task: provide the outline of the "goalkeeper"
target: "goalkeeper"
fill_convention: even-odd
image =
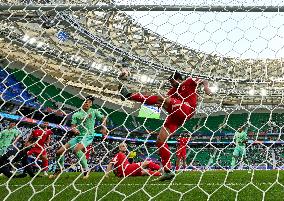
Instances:
[[[234,136],[234,138],[236,146],[234,150],[232,159],[231,164],[231,168],[230,172],[234,171],[233,170],[236,166],[236,162],[239,160],[243,161],[245,158],[247,161],[246,154],[246,144],[248,140],[247,131],[248,131],[248,127],[244,125],[245,126],[240,127],[236,132]]]

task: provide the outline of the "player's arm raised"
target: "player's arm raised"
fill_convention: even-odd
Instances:
[[[198,78],[192,78],[193,82],[194,80],[196,84],[200,86],[201,85],[203,85],[205,93],[210,96],[214,95],[213,94],[213,93],[210,88],[209,86],[209,82],[206,80]]]
[[[201,80],[201,82],[199,83],[203,84],[205,93],[210,96],[214,95],[213,94],[210,88],[209,87],[209,82],[206,80]]]
[[[104,117],[102,119],[102,127],[101,132],[103,135],[107,135],[108,133],[107,125],[106,121],[107,123],[107,119],[108,118]]]

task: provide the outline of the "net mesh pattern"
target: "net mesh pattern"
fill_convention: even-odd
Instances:
[[[254,6],[248,7],[240,2],[234,2],[229,5],[167,5],[135,1],[56,1],[11,1],[0,1],[0,115],[1,119],[0,150],[0,171],[5,174],[0,180],[0,197],[4,200],[56,200],[130,200],[134,199],[151,200],[226,200],[257,199],[261,200],[282,199],[283,183],[283,115],[282,93],[283,73],[282,55],[283,51],[283,14],[274,10],[280,5]],[[208,80],[212,96],[205,95],[202,84],[197,90],[198,104],[194,116],[183,122],[181,126],[166,139],[169,147],[173,179],[165,182],[158,181],[156,176],[150,175],[149,166],[141,164],[149,161],[160,166],[161,175],[165,175],[160,156],[161,148],[156,147],[157,136],[164,127],[164,123],[170,114],[165,105],[170,98],[166,95],[171,86],[167,80],[176,70],[185,78]],[[93,108],[107,119],[105,128],[103,119],[96,116],[95,130],[92,134],[92,142],[83,148],[83,155],[78,156],[72,147],[63,151],[65,158],[63,167],[57,164],[58,149],[76,137],[71,127],[75,113],[80,111],[88,94],[94,97]],[[118,152],[122,141],[128,145],[126,155],[140,166],[134,171],[146,172],[144,177],[125,176],[120,178],[112,174],[106,179],[107,166]],[[46,121],[53,133],[49,142],[39,152],[29,153],[37,148],[39,139],[31,140],[35,129],[45,132],[41,126]],[[146,104],[148,99],[141,103],[125,99],[128,92],[123,93],[122,88],[131,92],[139,92],[145,96],[152,95],[159,96],[163,103],[157,103],[152,107]],[[178,141],[182,138],[188,139],[184,160],[177,164],[181,149]],[[237,142],[240,127],[247,129],[247,139]],[[48,159],[48,170],[45,174],[44,161],[45,154]],[[44,174],[51,176],[60,169],[60,176],[49,178]],[[85,156],[88,162],[88,168],[82,166]],[[7,129],[15,122],[14,131]],[[242,8],[247,12],[238,12]],[[84,128],[89,127],[82,122]],[[21,179],[19,175],[28,177]],[[238,143],[246,144],[240,147]]]

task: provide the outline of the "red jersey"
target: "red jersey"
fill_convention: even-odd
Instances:
[[[190,138],[189,138],[182,137],[178,139],[178,145],[179,149],[184,148],[186,148],[187,145],[190,140]]]
[[[32,138],[35,143],[36,141],[35,147],[44,147],[44,146],[48,139],[51,134],[52,136],[53,132],[49,129],[45,129],[47,130],[39,129],[40,128],[33,130],[32,133]]]
[[[92,145],[90,145],[86,147],[86,151],[85,154],[87,161],[90,157],[90,155],[93,148]]]
[[[167,94],[169,96],[172,98],[178,99],[178,100],[189,103],[190,106],[194,108],[196,108],[197,104],[197,90],[198,82],[196,82],[200,79],[196,79],[195,82],[192,78],[188,78],[188,79],[181,83],[179,87],[176,88],[174,87],[169,90]]]
[[[114,164],[114,168],[117,170],[113,172],[115,173],[118,177],[123,176],[123,167],[124,167],[128,164],[130,164],[127,157],[124,153],[120,152],[119,153],[115,155],[115,157],[111,160],[111,164],[112,163]]]

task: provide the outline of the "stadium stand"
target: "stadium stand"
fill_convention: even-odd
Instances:
[[[16,80],[15,76],[14,75],[9,73],[5,70],[1,68],[0,69],[0,80],[3,80],[0,84],[0,90],[1,96],[3,101],[9,101],[19,105],[20,104],[24,104],[27,106],[36,108],[40,107],[40,105],[37,101],[36,97],[31,93],[28,91],[24,84]]]

